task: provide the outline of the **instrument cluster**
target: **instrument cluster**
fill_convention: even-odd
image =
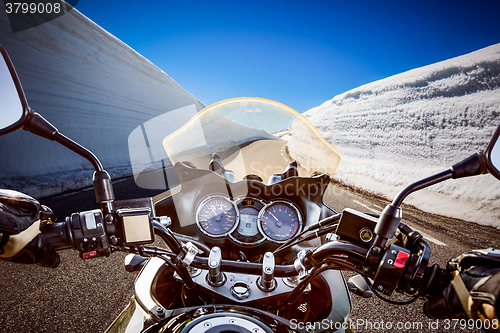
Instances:
[[[250,246],[259,244],[267,240],[272,243],[279,244],[287,241],[299,233],[302,229],[303,219],[299,210],[293,202],[282,200],[275,200],[267,202],[260,199],[248,197],[238,198],[232,200],[228,197],[221,195],[211,195],[203,199],[199,204],[196,211],[196,223],[199,230],[204,234],[212,238],[217,238],[228,237],[234,242],[240,245]]]

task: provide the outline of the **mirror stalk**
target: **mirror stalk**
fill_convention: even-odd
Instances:
[[[94,189],[96,197],[96,201],[106,207],[106,210],[112,210],[110,203],[114,201],[114,194],[110,176],[103,168],[102,164],[98,159],[91,151],[72,140],[59,132],[58,129],[39,114],[30,109],[30,111],[23,129],[52,141],[54,141],[66,147],[91,162],[95,170],[93,178]]]
[[[399,207],[405,198],[410,194],[414,192],[419,190],[441,182],[448,179],[454,178],[452,169],[451,168],[447,170],[432,176],[426,178],[411,184],[402,190],[395,198],[392,203],[393,206]]]
[[[483,153],[476,153],[455,164],[447,170],[437,174],[411,184],[401,191],[392,202],[393,206],[399,207],[405,198],[410,194],[421,189],[425,188],[451,178],[455,179],[483,174],[487,172],[487,167],[486,158]]]
[[[380,216],[374,231],[376,235],[374,242],[367,256],[366,264],[377,263],[379,252],[384,248],[387,240],[393,238],[401,220],[402,214],[400,206],[405,198],[412,193],[419,190],[452,178],[455,179],[488,173],[488,164],[487,159],[484,153],[476,153],[454,165],[447,170],[416,182],[411,184],[402,190],[396,197],[391,204],[387,205]]]
[[[453,174],[453,179],[457,179],[460,178],[473,176],[487,173],[487,163],[485,155],[482,153],[476,153],[458,163],[454,165],[450,168]]]
[[[39,114],[31,110],[30,114],[24,127],[24,129],[32,133],[50,140],[55,141],[90,161],[94,167],[95,171],[104,171],[101,163],[93,153],[87,149],[59,132],[58,129]]]

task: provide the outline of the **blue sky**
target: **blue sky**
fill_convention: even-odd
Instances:
[[[303,112],[339,94],[367,83],[409,70],[468,53],[500,42],[500,0],[450,1],[446,0],[392,1],[202,1],[129,1],[89,1],[81,0],[75,8],[157,65],[188,91],[208,105],[227,98],[246,96],[270,98]]]

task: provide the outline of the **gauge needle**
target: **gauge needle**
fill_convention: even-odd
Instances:
[[[269,212],[273,218],[277,221],[278,221],[278,217],[277,219],[273,213],[269,211]]]

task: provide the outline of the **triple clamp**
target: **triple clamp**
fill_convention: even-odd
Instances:
[[[299,280],[300,280],[307,276],[308,272],[304,264],[304,262],[306,258],[306,250],[302,250],[297,254],[297,258],[294,262],[294,267],[298,274],[298,276]]]
[[[196,255],[201,253],[202,251],[198,249],[195,245],[190,242],[183,244],[183,248],[186,252],[186,254],[182,260],[183,264],[187,267],[189,267],[193,261]]]

